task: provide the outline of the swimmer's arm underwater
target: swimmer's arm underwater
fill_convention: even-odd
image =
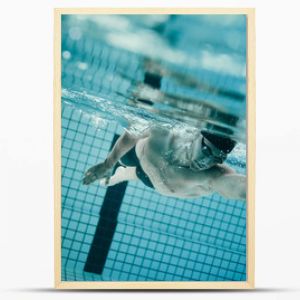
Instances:
[[[185,168],[176,168],[169,174],[172,178],[171,187],[174,190],[178,189],[188,198],[192,197],[193,198],[216,192],[226,198],[238,200],[246,200],[246,176],[237,173],[232,169],[224,165],[217,165],[209,169],[202,171],[195,171]]]
[[[224,197],[230,199],[242,200],[246,200],[246,177],[243,175],[235,173],[236,174],[229,174],[223,175],[213,181],[213,189]]]
[[[94,166],[89,169],[85,174],[83,181],[83,185],[88,185],[97,180],[98,179],[110,177],[112,169],[122,156],[124,156],[128,151],[132,149],[141,138],[145,138],[148,134],[146,133],[140,136],[135,136],[127,131],[125,131],[119,138],[111,151],[108,155],[105,161]]]
[[[229,199],[242,200],[246,200],[246,189],[247,183],[246,176],[241,174],[236,173],[233,169],[225,165],[218,165],[211,168],[208,172],[211,172],[211,182],[210,182],[212,190],[220,194],[224,197]]]

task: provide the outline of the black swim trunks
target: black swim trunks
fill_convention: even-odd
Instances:
[[[136,174],[139,179],[147,186],[151,188],[155,188],[154,187],[147,174],[145,173],[140,164],[140,162],[137,156],[135,151],[135,147],[133,147],[130,151],[125,154],[120,160],[120,161],[124,166],[131,167],[136,167]]]

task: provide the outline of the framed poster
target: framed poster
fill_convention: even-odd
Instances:
[[[254,194],[255,116],[255,70],[254,9],[84,9],[55,9],[54,148],[55,186],[55,288],[153,289],[227,289],[254,288]]]

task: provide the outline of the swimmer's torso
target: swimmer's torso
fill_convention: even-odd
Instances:
[[[193,136],[188,134],[184,134],[168,130],[153,128],[148,137],[139,140],[136,145],[136,153],[140,161],[142,168],[149,177],[156,190],[162,194],[169,196],[177,196],[189,198],[197,197],[211,193],[212,189],[211,185],[211,181],[219,171],[217,167],[209,170],[201,171],[197,171],[189,169],[190,163],[190,159],[192,148]]]

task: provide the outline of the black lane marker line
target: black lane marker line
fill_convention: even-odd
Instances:
[[[100,212],[100,216],[94,236],[84,268],[85,272],[93,273],[101,275],[103,271],[104,267],[109,251],[117,225],[117,219],[120,208],[127,186],[127,182],[123,182],[114,186],[108,187],[106,192],[102,206]],[[111,149],[119,137],[120,136],[115,134],[111,147]]]
[[[152,88],[156,89],[160,89],[161,85],[161,81],[162,79],[161,75],[148,72],[146,72],[145,75],[144,79],[144,83],[151,86]]]

